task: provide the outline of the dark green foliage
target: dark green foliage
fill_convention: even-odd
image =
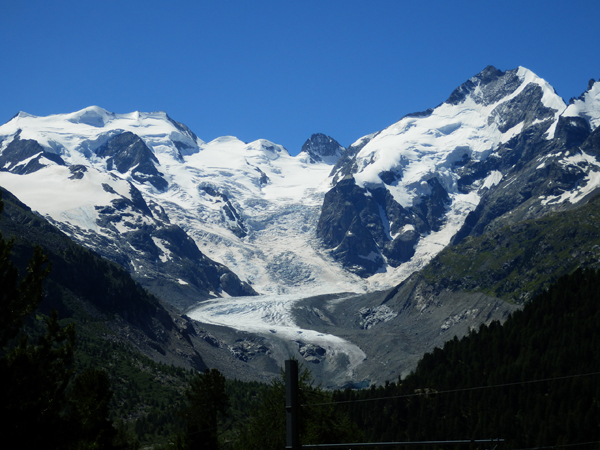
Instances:
[[[63,416],[67,404],[66,389],[71,377],[72,358],[75,339],[74,329],[71,325],[64,328],[59,326],[56,313],[46,321],[46,331],[38,338],[36,343],[32,343],[26,335],[21,335],[18,339],[16,345],[9,345],[3,348],[3,356],[0,360],[1,406],[3,419],[0,423],[5,435],[19,436],[20,444],[25,448],[61,448],[64,444],[64,432],[69,425],[69,419]]]
[[[27,275],[20,280],[17,267],[10,261],[14,240],[5,241],[0,232],[0,284],[1,288],[0,293],[0,347],[4,347],[10,339],[15,337],[22,326],[25,318],[33,312],[39,305],[42,299],[42,281],[48,274],[51,269],[47,259],[39,247],[35,247],[33,256],[27,267]],[[0,213],[4,210],[0,191]]]
[[[167,444],[169,437],[179,429],[181,421],[178,414],[184,403],[184,394],[190,374],[184,369],[154,362],[125,344],[109,340],[99,338],[96,333],[110,336],[110,330],[102,327],[101,323],[89,321],[84,326],[79,327],[78,340],[75,355],[75,368],[78,373],[91,369],[99,369],[109,374],[110,383],[113,394],[109,404],[110,410],[110,418],[126,441],[137,441],[142,444]]]
[[[489,295],[520,303],[529,300],[541,292],[563,275],[570,273],[579,267],[600,268],[600,230],[598,226],[600,202],[600,196],[596,196],[586,204],[573,210],[550,214],[535,220],[527,220],[490,232],[478,237],[470,237],[456,245],[447,247],[435,257],[422,273],[426,280],[440,289],[475,291],[481,291]]]
[[[21,331],[28,316],[37,309],[42,299],[42,282],[49,270],[47,259],[37,246],[27,267],[27,275],[21,278],[10,258],[14,241],[5,241],[0,233],[0,387],[0,406],[3,418],[0,422],[0,428],[6,436],[19,436],[20,445],[27,448],[41,447],[48,448],[58,448],[62,440],[61,432],[67,424],[61,415],[66,404],[65,391],[70,379],[75,336],[73,326],[60,327],[55,311],[47,321],[45,331],[37,318],[30,327],[38,332],[38,337],[34,341]],[[0,213],[3,209],[3,203],[0,196]]]
[[[113,392],[111,391],[109,377],[103,370],[88,369],[77,377],[74,381],[70,397],[71,413],[77,420],[79,427],[69,432],[77,435],[78,448],[110,448],[117,434],[109,418],[109,405]]]
[[[120,434],[115,439],[130,448],[134,434],[140,442],[164,442],[174,430],[188,375],[185,370],[155,363],[121,341],[121,337],[111,329],[110,320],[118,320],[139,328],[151,339],[156,337],[151,322],[158,320],[167,329],[173,325],[168,315],[155,298],[133,281],[126,271],[114,264],[100,258],[92,252],[77,245],[38,216],[32,213],[11,194],[1,189],[6,206],[0,221],[0,229],[3,234],[15,236],[10,241],[0,240],[0,331],[3,343],[10,342],[14,348],[18,343],[17,332],[21,329],[30,337],[28,346],[20,353],[30,354],[30,361],[40,358],[36,340],[44,334],[44,317],[55,308],[63,319],[59,322],[61,327],[77,328],[77,338],[71,359],[62,366],[70,370],[77,376],[87,369],[100,370],[109,374],[111,389],[114,393],[110,402],[110,419],[116,423]],[[52,261],[52,272],[45,278],[50,268],[41,252],[33,243],[43,245],[44,251]],[[22,394],[20,388],[2,393],[19,399]],[[66,418],[70,410],[63,400],[61,414]],[[35,302],[24,301],[25,296],[40,295]],[[69,424],[69,430],[77,429],[74,424]],[[26,274],[19,282],[19,272]],[[42,296],[42,279],[44,279],[44,295]],[[34,310],[35,316],[25,319]],[[27,378],[22,376],[24,386]]]
[[[312,385],[310,372],[305,369],[300,371],[299,382],[299,401],[301,405],[300,422],[300,440],[302,444],[311,444],[361,442],[362,434],[355,425],[351,423],[346,414],[335,410],[331,403],[331,393]],[[264,394],[261,405],[254,410],[248,422],[242,428],[234,448],[248,450],[278,450],[286,447],[285,383],[283,373],[281,378],[274,380],[270,387]]]
[[[232,441],[236,440],[240,429],[247,423],[251,412],[258,409],[270,388],[270,385],[258,382],[244,382],[237,380],[227,380],[226,391],[230,402],[230,406],[227,413],[229,424],[225,427],[223,441]]]
[[[189,387],[186,392],[187,404],[181,413],[185,426],[183,431],[176,441],[176,448],[187,449],[200,448],[210,450],[216,450],[220,448],[219,441],[219,425],[225,418],[229,403],[229,399],[226,393],[226,384],[224,376],[217,369],[207,370],[203,373],[196,374],[190,381]]]
[[[385,399],[344,406],[360,427],[369,431],[368,439],[376,441],[438,440],[478,438],[505,438],[509,448],[524,448],[600,441],[600,272],[578,270],[571,275],[563,278],[512,316],[501,326],[497,321],[483,327],[460,340],[456,338],[423,357],[414,373],[399,382],[362,392],[345,391],[334,394],[337,400],[381,398]]]
[[[11,437],[21,448],[113,448],[114,429],[108,418],[108,403],[111,394],[105,373],[87,372],[75,378],[70,395],[67,387],[73,380],[73,358],[76,338],[74,324],[63,326],[59,323],[57,311],[53,310],[50,317],[44,320],[42,313],[31,316],[38,308],[43,298],[43,282],[50,270],[47,258],[36,246],[24,277],[20,277],[18,269],[11,260],[14,241],[6,242],[0,233],[0,325],[2,329],[0,344],[0,408],[2,414],[0,429],[6,437]],[[0,213],[4,206],[0,197]]]
[[[65,305],[65,294],[77,299],[77,303],[88,302],[105,314],[117,314],[129,322],[140,326],[150,333],[147,323],[149,317],[155,316],[161,318],[166,314],[157,299],[138,285],[123,268],[100,257],[95,253],[76,244],[61,232],[33,213],[17,199],[9,193],[1,190],[5,198],[6,206],[5,217],[0,222],[0,229],[5,234],[15,236],[9,243],[12,248],[12,261],[18,270],[24,270],[36,245],[44,248],[44,252],[52,262],[52,270],[47,279],[45,297],[41,307],[46,314],[53,308],[59,310],[61,317],[68,317],[73,314],[71,306]]]

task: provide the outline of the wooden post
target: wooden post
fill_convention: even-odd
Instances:
[[[298,370],[298,364],[297,360],[286,360],[285,365],[286,404],[286,449],[298,450],[301,448],[299,436],[299,419]]]

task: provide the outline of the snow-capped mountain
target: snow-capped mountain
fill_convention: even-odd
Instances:
[[[302,161],[308,163],[312,163],[325,162],[329,164],[336,164],[338,160],[342,157],[346,149],[343,147],[334,139],[321,133],[316,133],[311,136],[303,145],[299,156]]]
[[[192,239],[202,255],[223,264],[260,293],[366,291],[394,285],[422,267],[458,235],[464,235],[464,220],[477,208],[483,195],[505,179],[510,166],[500,167],[510,143],[534,132],[553,143],[559,121],[582,121],[593,131],[599,122],[597,82],[568,107],[547,82],[523,67],[503,72],[490,66],[458,87],[443,104],[424,112],[410,114],[384,130],[360,138],[346,150],[330,137],[314,133],[295,158],[281,146],[263,139],[248,144],[227,136],[205,143],[184,125],[169,118],[165,112],[114,114],[94,106],[74,113],[41,117],[20,113],[0,128],[0,181],[41,214],[49,216],[70,235],[133,271],[148,286],[174,253],[160,237],[149,237],[147,258],[140,260],[140,247],[130,242],[114,246],[119,236],[160,224],[179,228]],[[250,293],[250,287],[238,282],[227,291],[217,283],[203,289],[205,297]],[[178,292],[199,284],[176,271],[169,277]],[[194,288],[188,298],[196,298]]]
[[[423,113],[410,114],[384,130],[361,138],[351,146],[332,172],[334,187],[326,196],[317,232],[334,257],[350,270],[363,276],[382,280],[407,276],[422,266],[447,245],[463,224],[467,215],[477,207],[484,192],[498,184],[505,174],[501,171],[489,170],[472,180],[469,190],[464,187],[464,166],[497,159],[499,149],[517,136],[535,129],[544,129],[546,139],[552,141],[558,120],[566,105],[549,84],[525,68],[502,72],[490,66],[457,88],[444,103]]]
[[[589,83],[588,88],[579,98],[571,100],[569,105],[562,115],[564,117],[579,117],[587,121],[590,128],[594,131],[600,124],[600,84],[593,79],[591,79]]]
[[[0,128],[0,184],[13,192],[36,211],[49,218],[71,237],[129,269],[142,284],[180,307],[187,307],[199,300],[212,297],[284,292],[291,289],[341,291],[354,289],[355,278],[322,254],[314,232],[323,195],[329,187],[328,174],[344,149],[325,135],[314,135],[297,157],[291,157],[284,147],[265,140],[245,143],[233,137],[223,137],[205,143],[183,125],[172,120],[163,112],[149,113],[114,114],[95,106],[75,113],[42,117],[21,113]],[[214,270],[212,260],[219,262]],[[203,267],[200,275],[195,268]]]
[[[256,336],[240,343],[226,333],[214,340],[216,348],[235,348],[250,365],[254,356],[279,362],[293,352],[319,366],[323,380],[336,376],[335,386],[410,371],[421,353],[492,318],[502,318],[512,307],[484,294],[443,294],[412,276],[448,246],[527,220],[583,205],[600,187],[600,82],[591,81],[587,91],[567,106],[548,83],[524,67],[503,72],[490,66],[458,87],[443,104],[421,113],[410,114],[386,129],[363,137],[346,149],[329,136],[314,134],[294,158],[281,146],[264,139],[246,143],[228,135],[206,143],[162,112],[115,114],[94,106],[72,114],[36,117],[22,112],[0,128],[0,184],[75,240],[127,268],[144,287],[184,310],[210,298],[189,314],[208,325],[233,327]],[[349,295],[316,297],[301,303],[301,299],[320,294],[368,292],[388,288],[389,292],[363,297]],[[396,342],[399,326],[409,347],[392,356],[386,344]],[[271,294],[264,298],[218,300],[230,296],[248,296],[256,293]]]

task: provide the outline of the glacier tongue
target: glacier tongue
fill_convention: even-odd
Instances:
[[[355,368],[361,364],[366,358],[365,354],[358,346],[339,337],[333,335],[302,328],[296,325],[291,311],[295,303],[304,298],[307,294],[297,294],[271,295],[256,297],[240,297],[233,299],[207,301],[187,313],[189,317],[200,322],[229,327],[234,329],[282,339],[288,341],[315,345],[323,349],[325,354],[331,359],[338,355],[343,354],[349,359],[346,368],[346,375],[351,379]]]

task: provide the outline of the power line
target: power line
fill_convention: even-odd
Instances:
[[[569,444],[560,444],[548,446],[544,446],[534,447],[529,448],[517,449],[518,450],[541,450],[548,449],[563,448],[580,446],[591,445],[600,445],[600,441],[592,441],[590,442],[585,442]]]
[[[301,406],[322,406],[342,404],[353,403],[358,403],[382,400],[416,397],[434,395],[471,391],[520,385],[538,383],[559,380],[581,377],[600,375],[600,372],[591,372],[593,373],[579,374],[542,379],[523,381],[499,384],[449,390],[439,391],[431,391],[393,396],[364,399],[347,400],[341,401],[310,404],[304,404]]]
[[[349,443],[327,444],[305,444],[301,446],[302,449],[317,448],[342,448],[365,447],[380,447],[415,446],[435,446],[458,445],[466,444],[489,443],[499,443],[504,442],[504,439],[480,439],[478,440],[472,439],[466,440],[459,440],[443,441],[439,440],[435,441],[419,441],[397,442],[387,442],[365,443]]]

